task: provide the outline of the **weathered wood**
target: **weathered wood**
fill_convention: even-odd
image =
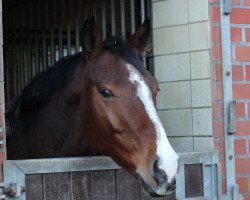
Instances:
[[[203,196],[203,179],[202,164],[187,164],[189,165],[185,165],[185,193],[186,197],[199,197]]]
[[[108,170],[104,171],[95,171],[91,172],[91,192],[92,200],[116,200],[116,190],[115,175],[115,171],[113,170]]]
[[[26,200],[43,200],[43,181],[42,174],[36,174],[32,175],[26,175],[25,178],[26,186],[25,184],[26,190]]]
[[[138,182],[134,177],[123,170],[116,170],[116,178],[117,196],[117,200],[125,200],[140,199],[140,194],[141,190],[140,186]]]
[[[175,196],[176,195],[172,194],[163,198],[153,198],[143,192],[139,183],[135,178],[126,172],[122,170],[109,170],[105,171],[94,171],[63,173],[38,174],[30,175],[26,175],[26,190],[27,200],[59,200],[63,199],[68,200],[114,200],[159,200],[175,200]]]
[[[83,199],[87,200],[91,199],[91,193],[90,195],[91,187],[90,183],[91,185],[90,172],[88,171],[86,172],[71,172],[70,175],[72,191],[72,193],[71,195],[73,200],[81,200]]]
[[[71,193],[70,180],[69,173],[51,173],[47,174],[44,174],[43,177],[43,184],[44,196],[44,200],[71,200]]]

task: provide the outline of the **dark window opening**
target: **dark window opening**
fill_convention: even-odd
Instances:
[[[3,5],[4,39],[4,60],[5,82],[5,93],[6,103],[18,96],[26,84],[38,73],[48,69],[54,65],[56,61],[65,56],[77,53],[81,50],[80,41],[79,43],[82,25],[85,19],[91,16],[95,16],[98,26],[102,32],[104,38],[112,35],[119,34],[124,36],[124,38],[134,32],[136,28],[140,25],[144,18],[149,15],[150,4],[145,0],[118,1],[110,0],[96,1],[84,0],[60,0],[55,1],[45,0],[4,0]],[[147,58],[145,62],[149,65],[150,62]]]

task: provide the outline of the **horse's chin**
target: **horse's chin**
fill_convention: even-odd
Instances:
[[[152,197],[161,197],[172,194],[175,191],[175,187],[173,187],[169,188],[167,184],[167,183],[162,184],[156,187],[152,187],[150,186],[146,183],[144,181],[140,176],[139,174],[138,177],[142,186],[143,189],[145,193],[147,193]]]

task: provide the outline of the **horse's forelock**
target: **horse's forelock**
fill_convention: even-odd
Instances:
[[[134,66],[143,74],[144,74],[144,67],[142,63],[142,60],[140,55],[134,47],[128,42],[119,38],[120,37],[110,37],[104,41],[103,50],[106,51],[111,52],[109,53],[113,54],[116,59],[122,58],[123,59],[127,62],[132,64]]]

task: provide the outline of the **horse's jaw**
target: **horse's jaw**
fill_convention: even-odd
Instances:
[[[145,182],[138,173],[137,176],[143,189],[144,193],[148,194],[152,197],[160,197],[172,194],[175,190],[176,186],[175,187],[175,183],[168,184],[170,183],[165,182],[155,187],[152,187],[150,186],[146,183]]]

